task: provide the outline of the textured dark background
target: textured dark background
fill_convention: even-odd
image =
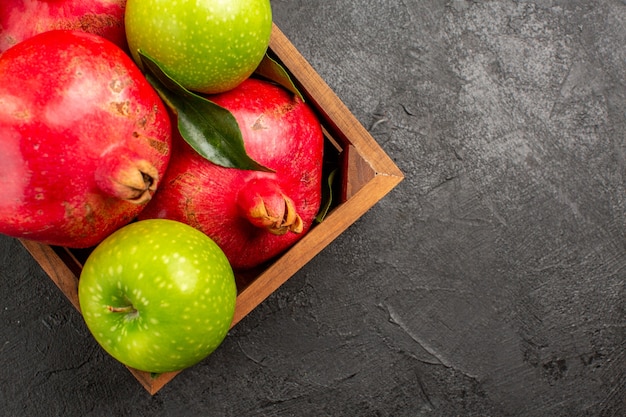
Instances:
[[[218,351],[202,363],[182,373],[152,398],[124,368],[106,355],[92,339],[80,317],[16,240],[0,236],[0,416],[183,416],[626,416],[626,191],[626,1],[618,0],[467,1],[463,0],[273,0],[274,20],[407,175],[403,182],[236,327]]]

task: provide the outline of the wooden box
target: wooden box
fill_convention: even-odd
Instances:
[[[285,253],[253,274],[237,277],[238,293],[235,315],[231,327],[236,324],[391,190],[403,179],[403,174],[369,134],[278,28],[274,26],[270,42],[270,54],[287,70],[307,101],[316,111],[322,123],[326,137],[328,150],[325,158],[333,159],[338,168],[338,190],[333,196],[334,202],[323,222],[316,225],[299,241]],[[50,246],[22,239],[21,242],[43,269],[73,304],[79,310],[77,287],[82,265],[90,251]],[[173,378],[178,372],[155,375],[128,368],[131,372],[151,394],[155,393]]]

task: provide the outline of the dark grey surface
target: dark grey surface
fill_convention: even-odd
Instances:
[[[505,1],[273,0],[274,20],[407,175],[402,183],[235,328],[221,347],[208,360],[182,373],[152,398],[123,367],[104,354],[87,332],[81,318],[16,241],[0,236],[0,414],[8,416],[202,415],[231,416],[626,416],[626,301],[624,284],[626,275],[626,2],[617,0]]]

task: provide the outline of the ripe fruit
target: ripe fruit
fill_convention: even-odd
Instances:
[[[102,36],[113,42],[123,49],[127,48],[124,24],[124,13],[126,0],[2,0],[2,7],[0,7],[0,52],[22,41],[42,32],[61,29],[66,30],[81,30]]]
[[[86,261],[79,280],[79,300],[82,314],[89,329],[98,343],[112,356],[126,365],[139,370],[158,373],[180,370],[199,362],[216,349],[226,336],[233,318],[237,292],[233,272],[222,251],[210,238],[190,226],[169,220],[156,219],[132,223],[118,230],[99,244]]]
[[[296,96],[269,82],[249,78],[233,90],[209,97],[215,103],[230,110],[238,122],[247,152],[255,160],[276,172],[272,173],[220,167],[201,157],[175,133],[171,163],[159,190],[139,218],[169,218],[190,224],[213,238],[224,251],[234,269],[246,269],[258,265],[282,252],[303,236],[310,227],[320,206],[323,144],[323,136],[319,122],[310,108]]]
[[[91,247],[116,229],[132,220],[145,206],[164,174],[169,158],[171,142],[171,129],[169,116],[160,99],[134,63],[119,47],[96,35],[75,31],[49,31],[25,40],[0,55],[0,191],[0,233],[56,245],[75,247]]]
[[[217,93],[231,89],[250,76],[261,61],[267,49],[272,27],[272,16],[270,0],[202,0],[180,0],[176,2],[169,0],[128,0],[125,18],[127,38],[131,53],[137,63],[140,63],[138,48],[156,60],[168,74],[187,89],[204,93]]]

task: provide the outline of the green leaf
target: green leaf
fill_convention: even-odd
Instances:
[[[322,189],[322,204],[320,209],[315,219],[319,224],[323,221],[327,214],[332,204],[333,198],[333,185],[335,176],[339,168],[336,168],[330,172],[327,178],[327,187]]]
[[[264,58],[256,69],[255,74],[259,75],[282,86],[298,96],[303,101],[305,101],[303,96],[292,81],[289,75],[282,65],[265,54]]]
[[[146,77],[164,101],[177,116],[179,132],[185,141],[202,156],[208,160],[222,167],[272,172],[272,170],[256,162],[247,155],[238,123],[230,111],[188,90],[164,72],[158,63],[142,51],[138,51],[143,65],[147,72]]]

